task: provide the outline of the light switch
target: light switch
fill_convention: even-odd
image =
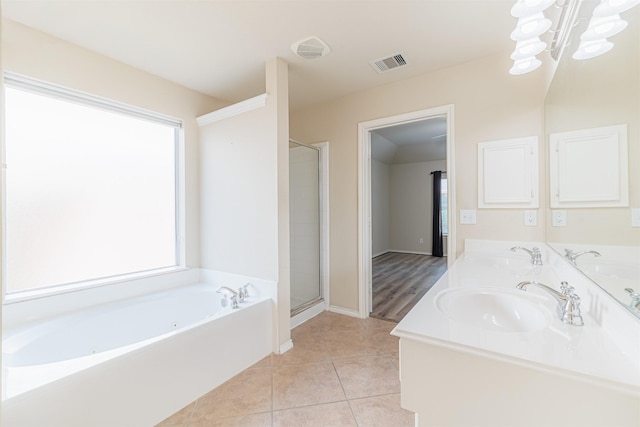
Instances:
[[[566,210],[552,210],[552,226],[557,227],[565,227],[567,224],[567,214]]]
[[[537,224],[537,211],[533,210],[526,210],[524,213],[524,224],[527,226],[536,226]]]
[[[633,208],[631,209],[632,215],[632,219],[631,223],[632,227],[640,227],[640,208]]]
[[[461,209],[460,212],[460,224],[476,224],[476,210],[467,210]]]

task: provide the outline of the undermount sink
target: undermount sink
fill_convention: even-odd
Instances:
[[[530,332],[543,329],[548,326],[551,317],[549,312],[529,295],[517,290],[486,288],[459,288],[446,290],[437,295],[434,302],[437,308],[444,314],[453,320],[470,324],[487,330],[499,332]]]

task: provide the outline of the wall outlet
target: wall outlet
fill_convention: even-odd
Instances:
[[[536,226],[537,224],[537,211],[533,210],[526,210],[524,213],[524,224],[527,226]]]
[[[567,223],[567,211],[565,210],[552,210],[552,226],[555,227],[566,227]]]
[[[460,224],[476,224],[476,210],[465,210],[461,209],[460,212]]]
[[[423,238],[419,238],[419,244],[423,244],[424,243],[424,239]]]

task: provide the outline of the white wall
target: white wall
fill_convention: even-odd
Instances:
[[[286,63],[275,59],[266,65],[266,86],[268,95],[265,106],[203,126],[200,133],[201,205],[201,264],[203,268],[276,281],[278,285],[277,308],[274,312],[274,351],[278,351],[280,346],[290,341],[289,322],[290,313],[289,200],[288,127],[287,114],[282,124],[283,111],[287,111],[288,94],[286,85],[287,73]]]
[[[542,137],[545,76],[543,69],[521,76],[510,76],[508,71],[512,64],[508,51],[500,54],[356,93],[291,113],[291,130],[293,138],[305,141],[331,140],[332,144],[330,161],[331,283],[331,305],[354,311],[359,311],[358,303],[358,123],[420,110],[453,104],[455,109],[456,199],[458,209],[477,208],[477,142],[529,136]],[[477,225],[457,225],[456,246],[458,253],[464,251],[464,238],[534,241],[544,240],[546,181],[541,179],[541,208],[538,212],[538,227],[525,227],[522,210],[478,210]],[[540,176],[544,177],[542,164]]]
[[[372,255],[375,256],[382,254],[391,250],[390,235],[390,181],[389,165],[376,160],[372,158],[371,165],[371,205],[372,227]]]
[[[390,224],[391,250],[427,254],[432,254],[432,236],[433,176],[431,172],[437,170],[446,170],[446,160],[414,163],[390,165],[390,199],[391,205]]]

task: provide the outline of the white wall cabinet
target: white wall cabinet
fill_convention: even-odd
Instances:
[[[628,207],[628,176],[627,125],[618,125],[551,134],[550,139],[550,191],[552,208],[607,207]]]
[[[538,147],[538,137],[527,137],[506,140],[478,143],[478,208],[538,208],[539,200],[538,170],[539,166]]]

